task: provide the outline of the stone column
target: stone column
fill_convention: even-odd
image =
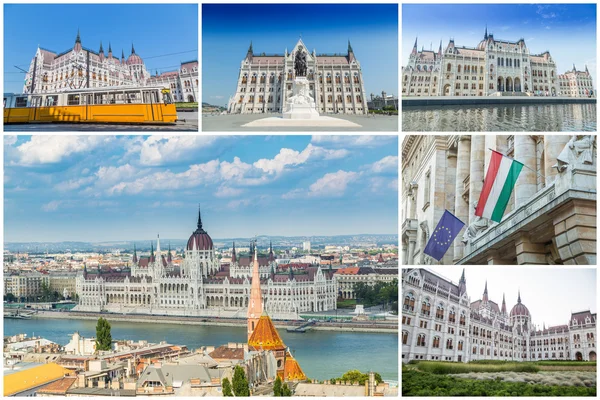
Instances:
[[[516,251],[517,257],[517,265],[530,264],[548,264],[545,257],[546,252],[544,244],[532,243],[529,237],[529,235],[524,233],[515,240]]]
[[[524,164],[524,165],[518,178],[515,185],[515,202],[517,208],[527,203],[537,191],[537,176],[535,172],[536,168],[536,149],[535,142],[531,136],[527,135],[515,135],[514,152],[514,159]]]
[[[454,212],[455,216],[467,224],[469,217],[469,204],[463,199],[462,195],[464,188],[464,181],[470,173],[471,135],[460,135],[458,141],[455,194],[455,201]],[[461,235],[460,233],[454,242],[454,256],[453,260],[456,262],[462,258],[464,253],[464,244],[461,240]]]
[[[545,169],[544,173],[546,186],[547,186],[554,182],[557,173],[557,169],[551,167],[556,164],[558,156],[570,139],[570,135],[544,135],[544,163]]]
[[[414,258],[414,252],[416,245],[416,237],[409,237],[409,245],[408,256],[408,260],[407,264],[410,265],[415,265]]]
[[[596,202],[588,200],[571,200],[552,213],[554,227],[556,246],[560,256],[564,264],[577,265],[596,265]]]
[[[479,199],[482,190],[484,177],[485,140],[485,135],[481,134],[471,136],[470,168],[470,179],[469,202],[469,219],[467,225],[469,225],[474,219],[474,211],[475,213],[474,205]]]

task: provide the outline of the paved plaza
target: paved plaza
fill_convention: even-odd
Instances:
[[[391,132],[397,132],[399,127],[398,120],[398,116],[384,116],[380,115],[374,116],[334,114],[323,114],[323,115],[346,120],[361,125],[355,128],[345,127],[336,128],[330,127],[256,127],[243,127],[242,125],[261,119],[269,117],[280,117],[282,114],[202,114],[202,132],[228,132],[232,131],[241,132],[275,131],[279,132],[286,131],[299,131],[303,132],[310,131],[331,131],[338,132],[343,131],[360,132],[364,131]]]

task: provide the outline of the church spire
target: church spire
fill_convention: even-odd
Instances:
[[[259,320],[263,312],[259,268],[257,247],[255,248],[253,268],[252,269],[252,274],[250,298],[247,316],[248,318],[248,339],[249,341]]]
[[[418,37],[416,37],[412,52],[411,54],[415,54],[416,55],[418,50],[417,47],[417,43]]]
[[[77,43],[81,44],[80,34],[79,27],[78,30],[75,43]]]
[[[109,47],[108,51],[109,55],[113,52],[112,51],[110,40],[109,43]]]
[[[520,290],[519,288],[518,293],[518,303],[521,303]]]
[[[235,246],[235,242],[233,242],[232,258],[231,261],[232,263],[236,263],[237,260],[236,255]]]
[[[197,226],[197,231],[196,229],[195,233],[206,233],[203,228],[201,217],[201,212],[200,205],[199,203],[198,217]]]
[[[463,295],[466,291],[466,284],[465,273],[465,269],[463,268],[462,276],[461,277],[459,281],[459,295]]]
[[[169,243],[168,251],[167,262],[170,263],[172,262],[172,258],[170,242]]]
[[[501,311],[502,314],[506,314],[507,313],[506,308],[505,298],[505,294],[503,292],[503,299]]]
[[[135,54],[135,51],[133,41],[132,44],[132,54]]]
[[[485,40],[489,39],[488,38],[488,35],[487,24],[486,25],[484,39]]]
[[[151,243],[151,247],[150,258],[150,262],[154,262],[155,258],[154,257],[154,249],[152,241]]]
[[[137,256],[135,242],[134,244],[133,259],[133,263],[136,263],[136,265],[138,261]]]
[[[102,43],[100,40],[100,44],[99,53],[104,54],[103,45],[102,47]]]
[[[353,51],[349,38],[348,41],[348,53],[353,53]]]

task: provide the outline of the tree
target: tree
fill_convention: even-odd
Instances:
[[[278,397],[282,396],[282,382],[279,376],[275,380],[273,389],[275,398],[276,397]]]
[[[96,328],[96,351],[104,351],[111,350],[112,339],[111,332],[111,326],[109,322],[105,319],[101,317],[98,320]]]
[[[228,378],[227,377],[222,380],[222,392],[224,397],[233,397],[233,393],[231,384]]]
[[[52,294],[49,287],[46,283],[47,282],[42,281],[41,286],[41,301],[45,302],[52,301]]]
[[[16,301],[16,297],[11,293],[7,293],[4,297],[5,300],[9,302],[13,302]]]
[[[287,383],[285,383],[282,388],[281,396],[286,397],[291,397],[292,395],[291,389],[289,388]]]
[[[246,397],[250,396],[250,390],[249,392],[248,382],[246,378],[245,373],[242,367],[238,365],[234,370],[234,375],[232,381],[233,391],[236,397]]]

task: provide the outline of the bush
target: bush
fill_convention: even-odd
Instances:
[[[425,372],[409,371],[402,374],[402,396],[596,396],[596,387],[582,387],[533,384],[521,382],[511,382],[492,380],[483,380],[461,379],[450,376],[442,376]]]
[[[454,374],[474,372],[503,372],[507,371],[522,372],[538,372],[540,368],[530,363],[516,362],[488,363],[481,363],[477,362],[471,363],[458,363],[431,361],[422,361],[417,364],[417,368],[421,371],[436,374]]]
[[[228,378],[224,378],[222,381],[222,392],[224,397],[233,397],[233,393],[231,384]]]

